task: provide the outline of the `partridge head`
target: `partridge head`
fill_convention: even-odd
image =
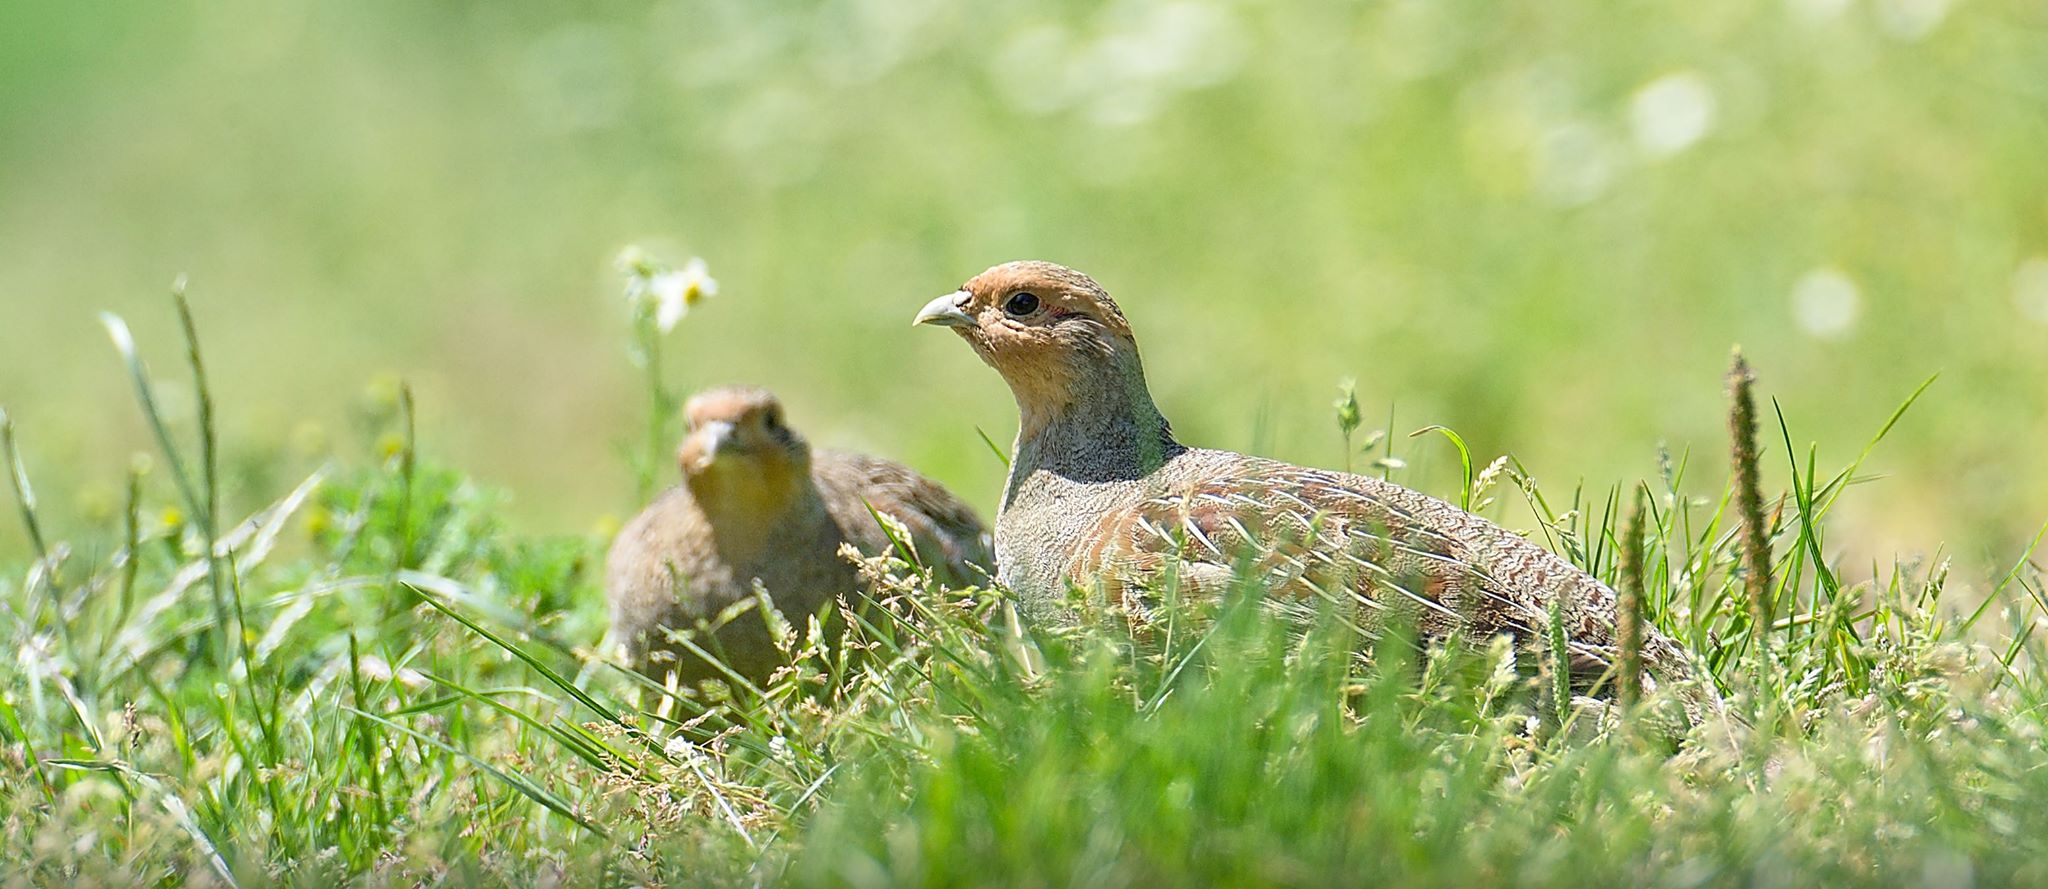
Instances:
[[[778,399],[766,390],[748,387],[724,387],[700,393],[688,399],[683,410],[688,430],[676,452],[686,485],[715,524],[735,524],[728,533],[746,533],[775,518],[807,490],[813,457],[808,443],[785,422],[783,408]]]
[[[1050,262],[1022,261],[996,266],[971,279],[957,291],[932,300],[913,321],[953,328],[1012,388],[1028,431],[1037,429],[1067,407],[1091,385],[1134,378],[1142,387],[1143,373],[1135,337],[1122,311],[1099,284],[1087,275]]]

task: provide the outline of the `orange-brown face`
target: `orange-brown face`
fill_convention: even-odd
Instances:
[[[804,440],[784,423],[781,405],[773,395],[761,389],[730,387],[704,391],[687,400],[684,410],[689,429],[676,454],[684,474],[694,481],[714,476],[740,483],[755,480],[777,483],[808,472],[809,450]]]
[[[974,277],[957,291],[926,304],[913,323],[951,327],[963,337],[985,361],[1000,372],[1015,392],[1021,404],[1054,407],[1070,399],[1072,390],[1096,372],[1110,370],[1120,357],[1136,358],[1136,345],[1127,320],[1104,289],[1085,274],[1049,262],[1019,261],[995,266]]]

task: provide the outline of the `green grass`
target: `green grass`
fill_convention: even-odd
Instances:
[[[774,388],[813,439],[905,459],[989,510],[1000,488],[974,429],[1003,438],[1014,420],[1009,394],[951,337],[906,328],[917,307],[998,260],[1049,258],[1095,273],[1123,303],[1139,333],[1162,406],[1189,442],[1341,466],[1326,414],[1331,383],[1352,376],[1374,427],[1396,405],[1400,432],[1436,422],[1459,430],[1480,463],[1513,452],[1544,479],[1613,481],[1652,474],[1656,443],[1714,449],[1721,422],[1710,380],[1739,341],[1824,453],[1847,453],[1906,390],[1938,371],[1944,383],[1871,469],[1891,477],[1835,535],[1856,566],[1941,541],[1954,546],[1965,577],[2029,539],[2048,500],[2048,469],[2034,454],[2048,433],[2048,330],[2019,284],[2028,259],[2048,260],[2048,18],[2037,0],[1482,0],[1121,0],[1112,3],[895,0],[354,3],[342,8],[309,0],[10,0],[0,7],[0,395],[35,437],[30,466],[50,497],[78,504],[48,517],[65,538],[118,524],[127,455],[152,444],[129,410],[93,311],[121,311],[145,337],[176,335],[157,297],[181,271],[217,342],[213,379],[223,405],[223,500],[244,512],[326,459],[354,460],[362,383],[387,372],[412,381],[433,452],[512,497],[502,515],[526,532],[579,533],[635,510],[633,468],[615,458],[644,409],[633,371],[617,361],[621,310],[609,266],[621,244],[656,238],[709,261],[725,292],[675,335],[667,363],[689,387],[741,381]],[[1635,135],[1639,91],[1690,72],[1714,99],[1708,129],[1682,152],[1654,154]],[[1856,284],[1862,312],[1837,336],[1809,334],[1794,309],[1799,282],[1832,267]],[[190,387],[169,381],[166,417],[191,422]],[[1422,481],[1451,486],[1422,461],[1402,442]],[[0,534],[0,559],[26,551]]]
[[[1550,546],[1616,585],[1620,551],[1639,543],[1648,618],[1701,654],[1731,711],[1672,738],[1666,698],[1628,710],[1556,705],[1546,679],[1522,677],[1502,642],[1455,644],[1419,660],[1399,639],[1368,640],[1335,619],[1283,620],[1258,605],[1258,590],[1170,608],[1143,639],[1085,602],[1076,627],[1021,626],[999,593],[937,589],[901,558],[872,562],[873,591],[849,597],[839,646],[803,617],[782,629],[797,667],[764,688],[708,698],[655,687],[588,650],[600,633],[597,536],[536,538],[506,531],[500,496],[418,455],[408,392],[397,391],[382,461],[320,469],[247,518],[220,514],[215,496],[224,451],[207,421],[188,437],[160,422],[159,383],[117,332],[161,456],[132,486],[121,536],[66,544],[41,532],[56,504],[37,500],[20,457],[35,431],[0,418],[0,443],[36,558],[0,581],[0,631],[18,655],[0,666],[0,854],[16,883],[235,881],[238,885],[441,882],[523,885],[564,876],[605,885],[941,885],[1744,884],[1784,879],[1846,884],[2026,884],[2048,879],[2048,770],[2039,762],[2048,693],[2036,631],[2048,610],[2031,549],[2015,555],[1987,597],[1951,602],[1946,560],[1877,567],[1855,584],[1823,556],[1830,512],[1858,481],[1862,459],[1825,474],[1779,415],[1766,419],[1793,489],[1767,501],[1772,583],[1751,600],[1719,461],[1676,457],[1644,491],[1547,495],[1511,460],[1474,473],[1451,497],[1494,512],[1508,496],[1526,500]],[[196,333],[188,324],[186,361],[211,418]],[[1641,497],[1642,538],[1625,541],[1620,512]]]

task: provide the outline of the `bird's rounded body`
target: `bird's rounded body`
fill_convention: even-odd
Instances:
[[[725,672],[671,638],[671,633],[718,623],[722,614],[764,590],[776,609],[800,628],[808,616],[859,587],[857,568],[840,554],[845,543],[872,557],[890,551],[892,543],[870,508],[903,525],[921,557],[943,577],[971,583],[989,566],[986,531],[971,509],[940,486],[900,464],[863,455],[822,449],[813,453],[790,433],[767,437],[733,465],[691,466],[690,443],[684,444],[686,480],[665,492],[621,531],[608,554],[606,585],[614,638],[639,669],[653,677],[672,672],[685,683],[726,677]],[[753,683],[765,680],[784,661],[761,614],[743,613],[693,643],[717,655],[725,666]]]

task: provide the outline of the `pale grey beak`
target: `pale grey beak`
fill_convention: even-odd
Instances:
[[[947,294],[933,300],[922,308],[913,321],[913,326],[927,324],[957,328],[976,326],[974,318],[962,310],[959,306],[969,297],[965,290]]]
[[[734,435],[736,428],[732,422],[712,421],[703,424],[699,429],[704,441],[700,464],[708,466],[715,460]]]

